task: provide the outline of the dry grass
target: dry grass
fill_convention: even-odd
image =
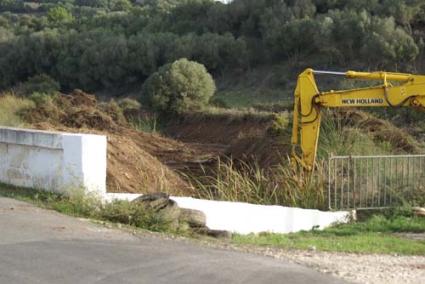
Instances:
[[[291,207],[314,208],[324,209],[325,206],[324,187],[322,167],[318,167],[317,172],[311,175],[300,167],[291,167],[287,161],[283,162],[279,165],[270,169],[262,169],[256,164],[250,164],[242,162],[236,163],[230,159],[226,161],[218,161],[215,169],[208,171],[204,170],[204,175],[199,177],[189,176],[188,178],[197,197],[218,200],[245,202],[257,204],[282,205]]]
[[[0,125],[4,126],[17,127],[21,127],[26,125],[25,121],[22,118],[20,114],[23,110],[33,108],[35,107],[35,103],[31,100],[26,98],[19,97],[11,93],[5,93],[0,95]]]

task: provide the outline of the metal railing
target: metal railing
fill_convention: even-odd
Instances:
[[[425,155],[390,155],[388,156],[337,156],[329,158],[328,171],[328,192],[327,196],[330,209],[344,209],[384,207],[401,205],[406,202],[410,203],[415,197],[425,193]]]

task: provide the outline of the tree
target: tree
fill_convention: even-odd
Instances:
[[[153,108],[160,112],[164,113],[168,112],[175,113],[180,113],[187,110],[198,109],[206,105],[215,92],[216,88],[214,80],[203,65],[184,58],[163,66],[146,80],[143,86],[143,96]]]
[[[57,93],[60,89],[60,84],[52,78],[49,76],[45,74],[42,74],[31,77],[27,81],[23,83],[22,88],[23,93],[27,95],[31,95],[34,93],[52,94]]]
[[[110,10],[115,11],[122,11],[129,10],[132,6],[131,2],[128,0],[113,0],[115,1],[110,1]]]
[[[47,14],[47,19],[48,17],[49,22],[55,25],[60,25],[64,24],[71,23],[74,19],[71,13],[65,8],[61,6],[57,6],[50,9],[49,10]]]

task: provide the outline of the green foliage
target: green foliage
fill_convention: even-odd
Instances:
[[[422,72],[421,55],[425,48],[422,27],[425,16],[425,7],[419,0],[359,0],[308,0],[292,1],[270,0],[235,0],[226,5],[213,0],[152,0],[139,3],[127,0],[63,0],[59,1],[47,0],[40,1],[42,5],[31,8],[23,1],[0,0],[0,10],[5,11],[0,18],[0,89],[11,87],[31,76],[44,73],[58,80],[64,88],[81,88],[92,91],[116,88],[134,88],[140,85],[161,66],[183,58],[201,63],[216,77],[226,74],[240,74],[256,68],[277,64],[283,64],[288,67],[279,76],[286,82],[293,82],[293,73],[307,66],[330,67],[356,67],[360,69],[383,69]],[[17,10],[31,12],[14,14]],[[292,87],[282,86],[277,82],[279,89]]]
[[[65,8],[61,6],[56,6],[48,10],[47,17],[47,18],[49,22],[55,25],[61,25],[71,23],[74,19],[71,13]]]
[[[286,133],[287,133],[289,122],[288,112],[284,112],[286,113],[275,114],[274,117],[273,122],[269,129],[267,129],[267,133],[272,136],[281,136]]]
[[[143,95],[146,96],[153,108],[162,112],[171,112],[180,113],[187,110],[194,109],[198,109],[206,106],[216,89],[214,80],[203,65],[183,58],[174,62],[175,63],[165,65],[147,79],[143,87]]]
[[[110,1],[109,6],[110,4],[110,10],[115,11],[122,11],[129,10],[132,6],[131,2],[128,0],[112,0],[114,1]]]
[[[290,249],[308,249],[314,246],[317,250],[346,252],[357,253],[400,254],[407,255],[425,255],[425,245],[423,241],[413,240],[393,235],[395,233],[421,233],[425,232],[425,220],[422,218],[399,216],[395,216],[389,219],[382,216],[375,216],[366,222],[362,222],[347,224],[340,224],[322,231],[316,230],[285,235],[277,234],[271,234],[251,235],[243,236],[237,235],[233,238],[233,242],[240,244],[252,244],[264,246],[275,246]]]
[[[0,94],[0,124],[4,126],[16,127],[20,127],[25,126],[25,121],[21,118],[20,113],[28,109],[34,108],[35,106],[34,102],[26,98],[22,98],[15,95],[11,93]]]
[[[113,201],[109,203],[105,203],[96,195],[85,194],[83,190],[76,189],[66,195],[62,195],[50,192],[42,191],[38,191],[34,189],[19,188],[5,185],[0,185],[0,196],[10,197],[34,203],[39,206],[58,211],[69,215],[94,219],[112,222],[116,222],[153,231],[162,232],[176,232],[177,229],[170,226],[169,220],[147,208],[138,204],[127,201]]]
[[[38,107],[52,103],[52,101],[53,97],[50,95],[46,93],[33,92],[29,97],[29,99],[33,101],[35,103],[36,107]]]
[[[45,74],[40,74],[42,75],[37,75],[30,78],[25,82],[22,85],[22,92],[26,95],[31,95],[34,93],[39,93],[52,94],[57,93],[60,89],[60,84],[52,78],[49,76]]]
[[[131,126],[135,129],[142,132],[149,133],[157,133],[159,129],[159,124],[158,117],[154,114],[150,115],[146,115],[132,116],[128,119]]]
[[[129,98],[122,98],[124,99],[120,99],[118,102],[119,107],[125,112],[128,111],[136,111],[140,109],[141,107],[141,105],[137,100]]]
[[[0,0],[0,11],[10,11],[19,12],[23,10],[24,8],[24,1],[20,0]]]

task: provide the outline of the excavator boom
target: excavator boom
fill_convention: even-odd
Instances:
[[[321,109],[324,107],[330,108],[353,107],[406,107],[425,108],[425,76],[400,73],[382,72],[361,72],[351,71],[343,72],[321,71],[316,71],[312,69],[307,69],[299,75],[295,91],[292,138],[292,152],[293,160],[301,165],[308,170],[313,170],[317,151],[321,117]],[[315,81],[315,75],[322,75],[320,74],[343,76],[348,79],[357,79],[364,80],[381,81],[380,85],[370,87],[354,89],[320,92]]]

